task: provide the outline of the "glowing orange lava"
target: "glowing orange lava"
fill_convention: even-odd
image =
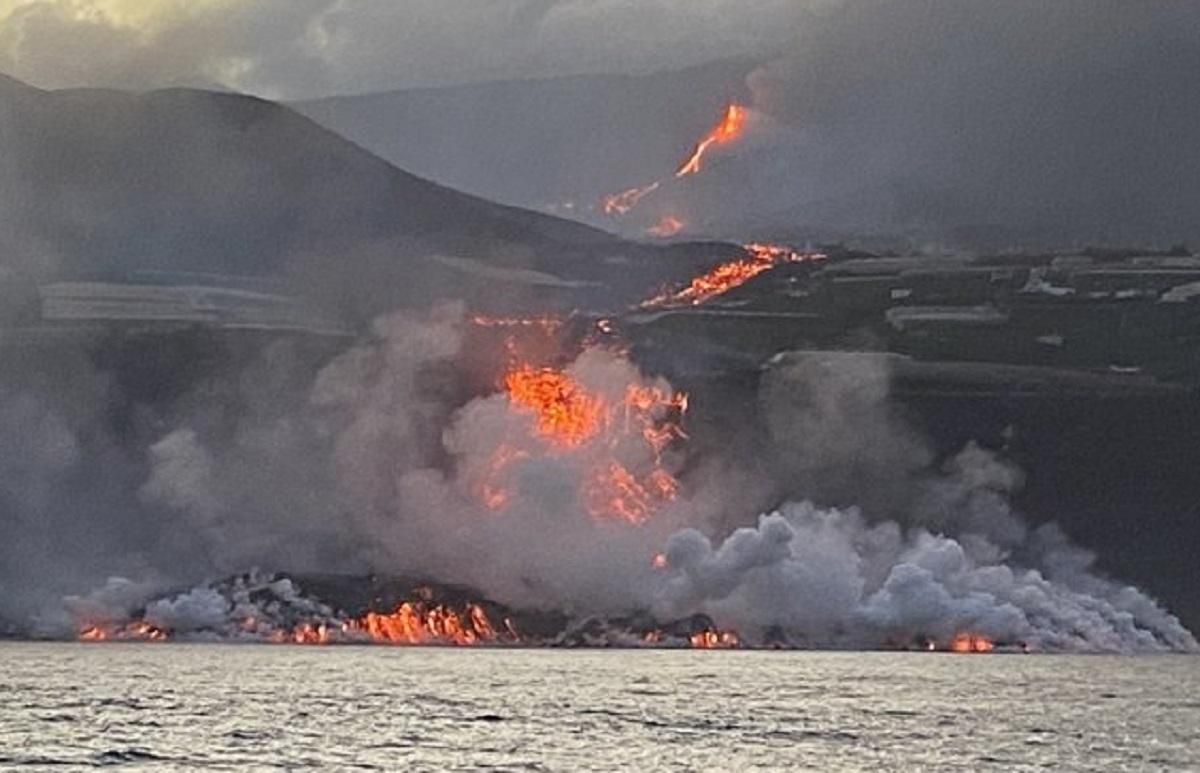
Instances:
[[[950,645],[950,651],[957,653],[987,653],[993,651],[995,647],[994,642],[990,639],[981,635],[966,633],[960,633],[955,636]]]
[[[704,139],[696,146],[691,155],[676,172],[676,177],[681,178],[701,171],[703,159],[708,150],[715,145],[722,145],[733,141],[742,136],[748,116],[748,110],[743,106],[736,104],[730,104],[726,109],[722,119]]]
[[[691,635],[689,640],[691,648],[702,649],[732,649],[740,646],[740,639],[736,632],[707,629]]]
[[[647,234],[656,238],[669,238],[677,235],[683,231],[686,226],[685,222],[675,216],[665,215],[653,226],[647,229]]]
[[[491,622],[482,606],[476,603],[468,603],[459,610],[446,605],[430,605],[420,600],[401,603],[392,613],[385,614],[369,612],[351,625],[351,630],[365,633],[373,642],[404,645],[448,645],[465,646],[497,641],[502,637]]]
[[[615,216],[627,214],[637,206],[642,199],[659,189],[661,182],[655,182],[644,187],[632,188],[622,192],[605,197],[602,202],[603,211],[606,215]]]
[[[743,245],[749,256],[721,264],[709,271],[696,277],[685,288],[660,294],[642,303],[642,308],[654,308],[683,305],[698,305],[738,287],[757,276],[782,264],[822,259],[824,255],[800,253],[783,246],[758,243]]]
[[[275,643],[289,643],[311,645],[321,645],[328,644],[334,641],[335,632],[345,633],[349,628],[348,622],[332,628],[328,623],[302,623],[288,631],[275,631],[270,640]]]
[[[537,432],[557,446],[576,447],[597,434],[602,427],[607,407],[601,397],[591,394],[564,372],[550,368],[536,368],[526,365],[510,371],[505,378],[505,386],[510,400],[517,409],[533,412],[537,419]]]
[[[687,410],[687,396],[659,386],[628,384],[621,398],[612,400],[599,392],[587,389],[564,370],[525,364],[513,367],[504,378],[506,395],[513,409],[533,416],[533,432],[550,454],[576,455],[586,467],[578,497],[587,511],[596,518],[613,517],[633,523],[643,523],[665,503],[677,498],[679,483],[663,466],[662,456],[672,442],[686,437],[677,419]],[[513,501],[513,494],[505,484],[513,464],[531,457],[520,439],[500,446],[491,457],[474,492],[489,509],[501,511]],[[630,443],[644,444],[641,456],[649,465],[635,470],[618,458],[617,448],[628,448]]]
[[[78,637],[81,641],[95,642],[110,641],[138,641],[153,642],[164,641],[168,639],[167,632],[139,619],[123,624],[86,624],[81,627]]]

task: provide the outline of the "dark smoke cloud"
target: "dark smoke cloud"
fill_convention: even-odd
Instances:
[[[1165,242],[1197,237],[1200,218],[1200,151],[1191,139],[1200,117],[1200,95],[1194,87],[1194,74],[1200,67],[1200,6],[1190,2],[1086,0],[992,2],[988,0],[897,0],[890,2],[845,2],[800,27],[793,51],[752,76],[759,107],[804,133],[790,204],[775,209],[794,223],[871,232],[931,232],[945,237],[957,234],[1010,243],[1090,241]]]

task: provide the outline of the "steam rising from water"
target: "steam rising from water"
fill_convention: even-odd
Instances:
[[[790,503],[759,519],[758,526],[739,529],[717,546],[698,530],[688,529],[671,536],[665,552],[671,573],[660,591],[657,610],[663,618],[701,610],[720,624],[758,638],[774,629],[803,644],[823,646],[918,646],[926,641],[946,648],[964,631],[1000,642],[1019,642],[1036,650],[1103,651],[1197,651],[1196,640],[1173,618],[1136,589],[1097,578],[1088,572],[1092,558],[1067,544],[1052,527],[1036,533],[1033,547],[1048,541],[1083,559],[1081,566],[1024,567],[1007,563],[1013,556],[980,534],[965,534],[957,539],[918,529],[906,532],[894,521],[869,525],[857,510],[822,510],[806,502]]]
[[[752,643],[780,639],[797,645],[846,647],[946,643],[962,632],[1050,650],[1195,651],[1197,643],[1178,621],[1140,592],[1097,576],[1090,557],[1051,526],[1031,531],[1007,504],[1021,474],[983,448],[968,447],[935,476],[927,472],[930,455],[888,408],[886,361],[867,357],[777,362],[759,395],[772,432],[761,442],[765,474],[744,459],[685,460],[682,447],[663,460],[680,478],[682,494],[641,525],[591,514],[579,494],[603,449],[637,472],[656,461],[639,446],[552,449],[531,439],[531,418],[514,411],[505,396],[461,397],[467,323],[461,307],[444,306],[427,315],[399,314],[378,321],[370,338],[332,360],[301,395],[264,400],[241,378],[243,410],[231,430],[195,395],[178,406],[140,448],[127,490],[96,485],[111,447],[98,439],[93,418],[66,415],[24,393],[5,396],[0,422],[32,443],[33,453],[3,453],[4,512],[24,546],[42,514],[62,536],[36,567],[6,562],[8,616],[65,635],[81,622],[121,621],[142,607],[144,621],[182,634],[257,637],[230,620],[330,614],[282,585],[268,593],[275,607],[247,609],[247,593],[201,588],[173,596],[163,590],[249,569],[400,574],[474,586],[498,603],[585,615],[649,610],[662,622],[703,612]],[[597,394],[622,395],[629,385],[657,386],[620,354],[592,348],[567,369]],[[518,442],[522,460],[505,473],[511,500],[498,512],[478,497],[478,478],[499,447]],[[119,504],[125,516],[111,521],[125,540],[93,554],[78,538]],[[852,506],[820,507],[805,496],[831,503],[858,490],[864,501],[886,495],[893,518],[880,520]],[[87,507],[55,495],[60,480],[88,481],[96,496]],[[790,500],[758,517],[754,501],[774,495]],[[89,594],[105,573],[128,575]]]

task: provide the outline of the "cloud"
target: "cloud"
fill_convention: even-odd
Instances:
[[[220,85],[270,97],[293,98],[501,78],[540,77],[568,73],[642,71],[684,66],[716,58],[759,54],[785,46],[806,10],[822,1],[760,0],[750,12],[737,0],[411,0],[385,3],[360,0],[203,0],[194,3],[181,0],[0,0],[0,66],[11,74],[43,87],[100,86],[143,88],[176,84]]]

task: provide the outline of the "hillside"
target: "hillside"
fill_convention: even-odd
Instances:
[[[693,144],[707,131],[728,101],[749,99],[745,78],[757,64],[745,61],[725,61],[677,71],[637,76],[596,75],[412,90],[331,98],[295,104],[296,109],[402,167],[463,190],[508,203],[540,208],[574,202],[579,209],[603,196],[669,173]]]
[[[1200,111],[1192,74],[1200,61],[1200,47],[1166,8],[1145,15],[1131,31],[1144,40],[1127,62],[1109,56],[1110,46],[1089,39],[1070,49],[1060,42],[1081,32],[1071,13],[1054,14],[1035,43],[1000,23],[979,41],[969,33],[978,22],[972,6],[958,6],[935,26],[900,3],[884,11],[846,10],[859,23],[837,25],[838,14],[801,31],[802,42],[765,67],[733,62],[642,76],[564,78],[341,97],[300,104],[299,110],[397,164],[444,183],[501,201],[563,214],[639,236],[667,214],[680,219],[690,236],[803,243],[869,239],[868,246],[904,250],[935,244],[966,250],[1070,248],[1088,244],[1169,246],[1200,239],[1200,155],[1188,141]],[[699,176],[669,183],[646,200],[634,217],[607,219],[595,207],[602,196],[667,178],[731,100],[743,101],[755,112],[742,141],[724,148]],[[1019,14],[1002,3],[988,13]]]
[[[5,147],[0,173],[0,266],[37,282],[84,278],[126,279],[148,271],[267,278],[355,317],[438,296],[461,297],[495,309],[522,305],[531,296],[543,304],[604,306],[625,301],[664,280],[674,262],[658,260],[659,252],[573,222],[496,204],[443,187],[397,168],[286,107],[252,97],[179,89],[139,94],[98,90],[41,91],[7,78],[0,82],[0,142]]]

